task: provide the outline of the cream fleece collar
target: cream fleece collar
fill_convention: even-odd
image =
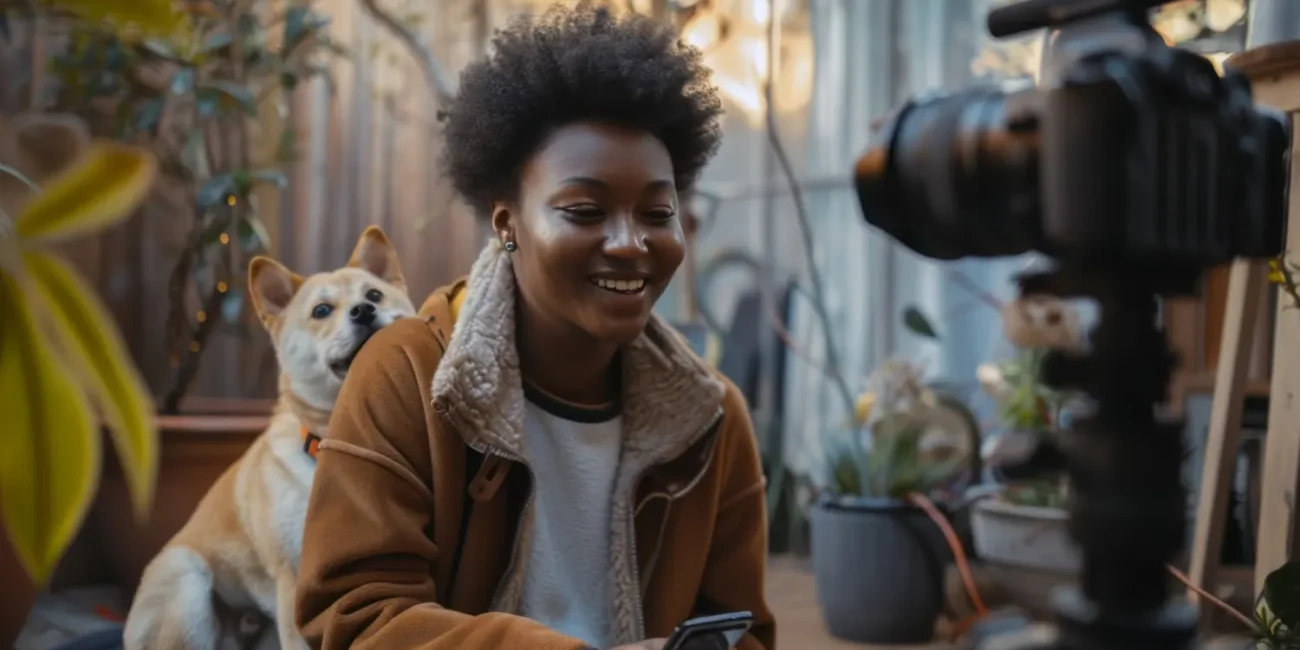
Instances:
[[[453,335],[433,380],[432,396],[447,407],[446,413],[472,446],[489,446],[512,455],[522,456],[524,400],[515,335],[515,283],[510,256],[494,239],[482,252],[472,268],[466,290],[468,294],[458,316]],[[725,388],[715,374],[691,351],[682,337],[657,316],[652,316],[644,333],[626,349],[624,409],[626,453],[649,457],[651,465],[671,460],[689,448],[715,419]]]

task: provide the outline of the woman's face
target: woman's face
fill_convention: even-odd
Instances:
[[[575,325],[598,341],[627,344],[643,332],[653,307],[683,260],[685,246],[670,155],[660,141],[648,133],[591,123],[572,123],[553,132],[523,168],[518,205],[501,203],[494,207],[493,226],[502,240],[515,242],[514,267],[520,293],[535,318]]]

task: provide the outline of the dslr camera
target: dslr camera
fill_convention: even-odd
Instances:
[[[1148,21],[1147,11],[1170,0],[1032,0],[998,8],[987,16],[990,35],[1001,38],[1041,28],[1049,29],[1039,86],[1010,93],[993,86],[910,99],[884,125],[853,171],[864,219],[915,252],[936,259],[1009,256],[1034,251],[1062,259],[1217,265],[1238,257],[1275,257],[1281,250],[1284,229],[1290,121],[1279,111],[1253,106],[1249,80],[1229,67],[1221,76],[1211,62],[1198,54],[1168,46]]]

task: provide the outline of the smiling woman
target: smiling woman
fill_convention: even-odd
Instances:
[[[767,527],[761,466],[746,406],[737,389],[700,359],[652,310],[685,256],[679,193],[690,189],[719,145],[720,102],[698,51],[683,45],[671,29],[639,15],[619,18],[590,2],[521,20],[497,35],[489,58],[466,68],[447,119],[444,165],[454,185],[496,233],[467,278],[433,293],[421,309],[422,320],[396,324],[376,334],[355,359],[342,389],[319,462],[304,538],[296,614],[307,638],[315,647],[344,649],[361,640],[370,647],[447,648],[655,648],[686,618],[737,611],[752,611],[754,626],[736,647],[746,650],[772,649],[774,620],[763,598]]]

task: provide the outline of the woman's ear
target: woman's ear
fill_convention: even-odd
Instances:
[[[493,204],[490,221],[492,228],[499,242],[503,244],[514,241],[515,233],[511,207],[505,202],[499,201]]]

